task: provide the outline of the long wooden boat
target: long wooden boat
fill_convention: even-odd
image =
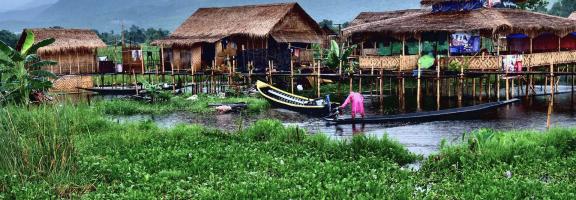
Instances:
[[[135,95],[136,93],[136,89],[133,87],[111,87],[105,86],[107,87],[102,87],[82,88],[77,88],[79,89],[91,92],[93,92],[97,93],[101,95]],[[138,92],[142,92],[143,91],[140,87]]]
[[[351,119],[353,118],[342,118],[338,119],[326,117],[325,120],[331,123],[340,124],[367,123],[383,123],[392,122],[415,121],[432,121],[437,120],[448,117],[470,114],[476,113],[488,110],[493,109],[520,101],[519,99],[510,99],[512,100],[487,103],[478,105],[459,108],[448,109],[436,111],[419,112],[393,115],[367,117],[363,119],[361,118]]]
[[[102,87],[98,87],[86,88],[78,87],[78,89],[84,90],[86,91],[93,92],[97,93],[101,95],[136,95],[136,89],[134,86],[126,87],[118,87],[104,86]],[[171,90],[174,88],[170,85],[166,86],[168,87],[162,87],[162,90]],[[140,85],[138,88],[138,92],[141,93],[145,93],[145,91]],[[176,90],[184,88],[181,86],[176,86]]]
[[[256,85],[258,90],[262,96],[268,100],[273,106],[290,110],[310,115],[319,116],[326,116],[330,113],[331,105],[328,99],[312,99],[292,94],[265,83],[261,81],[257,81]]]

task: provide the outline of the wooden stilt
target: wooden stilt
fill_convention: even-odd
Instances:
[[[380,103],[382,104],[384,99],[383,86],[383,80],[384,76],[383,78],[384,72],[383,74],[383,69],[380,69],[379,86],[379,91]]]
[[[295,94],[294,93],[294,63],[292,59],[291,58],[290,65],[291,70],[290,77],[290,83],[291,93]]]
[[[318,71],[317,78],[317,95],[319,99],[321,96],[321,62],[319,62],[318,65],[318,69],[317,73]]]
[[[463,67],[461,65],[460,70],[459,83],[458,102],[462,102],[463,88],[464,71]]]
[[[362,79],[363,81],[362,76],[362,70],[359,70],[359,84],[358,89],[359,93],[362,93]]]
[[[440,56],[437,56],[437,76],[436,95],[437,110],[440,110],[440,103],[441,95],[440,84],[441,86],[440,72],[441,68],[440,63]]]
[[[142,52],[140,56],[142,57],[140,57],[141,63],[141,74],[144,74],[145,72],[145,64],[144,57],[143,53],[145,52],[141,51]]]
[[[172,86],[172,90],[174,94],[176,91],[175,92],[176,88],[176,83],[174,69],[174,65],[172,61],[170,62],[171,68],[171,72]]]
[[[417,111],[421,111],[421,80],[421,68],[419,64],[417,70],[418,70],[417,83]]]

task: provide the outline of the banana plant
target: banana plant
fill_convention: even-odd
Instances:
[[[349,57],[352,53],[357,47],[357,45],[355,45],[348,47],[344,48],[340,48],[339,44],[334,40],[331,40],[330,45],[331,43],[330,48],[325,50],[325,54],[323,55],[326,55],[324,64],[330,68],[334,70],[338,69],[340,65],[340,62],[342,62],[342,66],[344,71],[349,73],[354,70],[354,63],[349,61]]]
[[[13,48],[0,41],[0,52],[7,56],[3,57],[0,57],[0,73],[1,77],[0,84],[0,103],[5,103],[9,102],[17,104],[26,104],[30,103],[30,95],[34,92],[44,92],[52,87],[52,82],[49,80],[57,78],[53,73],[41,69],[41,67],[58,64],[55,62],[42,60],[36,53],[38,49],[49,45],[55,42],[54,38],[47,39],[36,43],[34,34],[30,31],[27,31],[25,39],[20,50],[13,49]]]

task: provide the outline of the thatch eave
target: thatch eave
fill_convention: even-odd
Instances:
[[[51,38],[55,39],[54,43],[48,46],[38,49],[37,53],[42,54],[59,54],[73,52],[91,52],[98,48],[106,47],[107,46],[98,36],[94,31],[85,29],[66,29],[44,28],[40,28],[38,29],[24,29],[22,33],[21,37],[17,44],[17,49],[21,49],[21,47],[27,35],[27,32],[30,31],[35,34],[35,43]]]
[[[481,9],[477,10],[462,12],[440,13],[433,13],[429,11],[423,11],[413,14],[409,14],[399,17],[362,24],[346,28],[343,31],[346,36],[351,36],[366,33],[397,34],[415,34],[429,32],[462,32],[479,31],[485,33],[500,34],[523,33],[533,37],[546,32],[553,33],[559,36],[564,36],[572,32],[576,32],[576,23],[565,18],[520,10],[510,9]]]

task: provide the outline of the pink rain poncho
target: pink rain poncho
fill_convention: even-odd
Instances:
[[[343,108],[345,107],[349,104],[351,104],[351,114],[353,118],[355,118],[356,114],[360,114],[363,118],[365,116],[364,107],[364,100],[363,96],[359,93],[353,92],[352,91],[345,101],[341,106],[341,108]]]

